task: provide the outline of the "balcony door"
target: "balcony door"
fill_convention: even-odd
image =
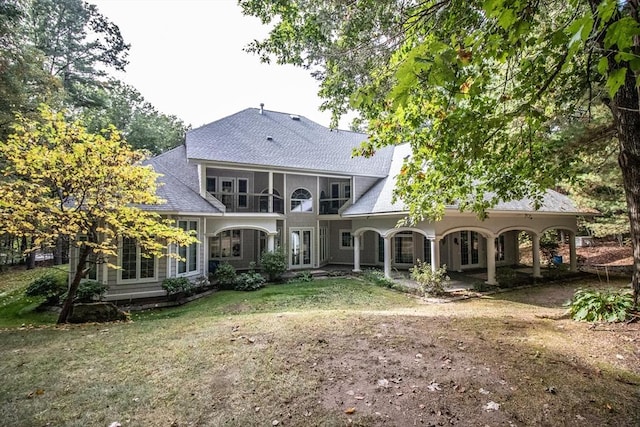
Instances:
[[[291,257],[290,261],[292,268],[299,268],[312,267],[312,244],[313,228],[292,228],[290,232],[290,239]]]

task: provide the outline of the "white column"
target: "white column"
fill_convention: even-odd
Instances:
[[[267,233],[267,251],[270,252],[274,252],[275,248],[275,234],[273,234],[269,233],[268,235]]]
[[[355,272],[359,272],[361,271],[360,266],[360,236],[356,235],[353,236],[354,260],[354,267],[352,271]]]
[[[273,172],[269,170],[268,175],[268,195],[269,193],[268,200],[268,208],[267,212],[272,213],[274,204],[273,201],[273,192],[274,194],[273,185]]]
[[[486,284],[493,285],[497,284],[495,276],[496,276],[496,267],[495,256],[496,250],[495,239],[493,235],[489,235],[491,236],[486,237],[487,247],[487,279]]]
[[[542,277],[540,271],[540,237],[536,234],[532,234],[532,246],[533,268],[533,277],[538,278]]]
[[[571,232],[569,232],[569,236],[570,256],[570,271],[574,272],[577,271],[577,255],[576,250],[575,233]]]
[[[390,278],[391,278],[391,238],[387,236],[383,237],[384,243],[384,273],[385,277]]]
[[[430,262],[432,271],[435,272],[440,266],[440,243],[441,239],[436,237],[428,239],[430,240],[431,257]]]

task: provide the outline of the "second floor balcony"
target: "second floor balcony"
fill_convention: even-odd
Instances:
[[[209,201],[218,202],[217,207],[224,212],[233,213],[273,213],[284,214],[284,200],[279,194],[253,193],[241,193],[219,192],[207,192]]]

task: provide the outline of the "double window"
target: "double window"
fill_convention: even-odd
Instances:
[[[242,230],[228,230],[219,233],[219,234],[210,238],[210,255],[211,259],[221,259],[242,258]]]
[[[303,188],[298,188],[292,192],[291,197],[291,212],[313,212],[313,201],[311,193],[307,190]]]
[[[245,178],[213,177],[209,176],[206,179],[206,191],[210,193],[221,201],[225,205],[227,209],[235,209],[233,208],[245,209],[249,207],[249,180]]]
[[[120,255],[120,264],[121,268],[119,271],[121,281],[127,281],[154,279],[156,276],[156,262],[155,258],[138,245],[135,239],[124,237],[123,236]]]
[[[198,271],[198,264],[197,260],[198,256],[198,244],[195,242],[187,246],[179,246],[178,253],[182,260],[178,260],[177,273],[180,275],[193,273]],[[198,220],[178,220],[178,227],[183,230],[197,235],[198,231]]]

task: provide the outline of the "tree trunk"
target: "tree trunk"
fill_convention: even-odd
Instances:
[[[618,160],[622,173],[629,220],[634,263],[633,273],[631,286],[633,290],[634,305],[638,307],[638,299],[640,292],[640,110],[640,101],[635,83],[634,73],[628,68],[625,84],[618,90],[610,107],[614,115],[616,122],[620,147]]]
[[[86,262],[91,252],[91,248],[85,245],[80,249],[74,276],[69,286],[68,292],[57,321],[57,324],[66,323],[68,318],[71,313],[75,296],[81,280],[86,273]]]

